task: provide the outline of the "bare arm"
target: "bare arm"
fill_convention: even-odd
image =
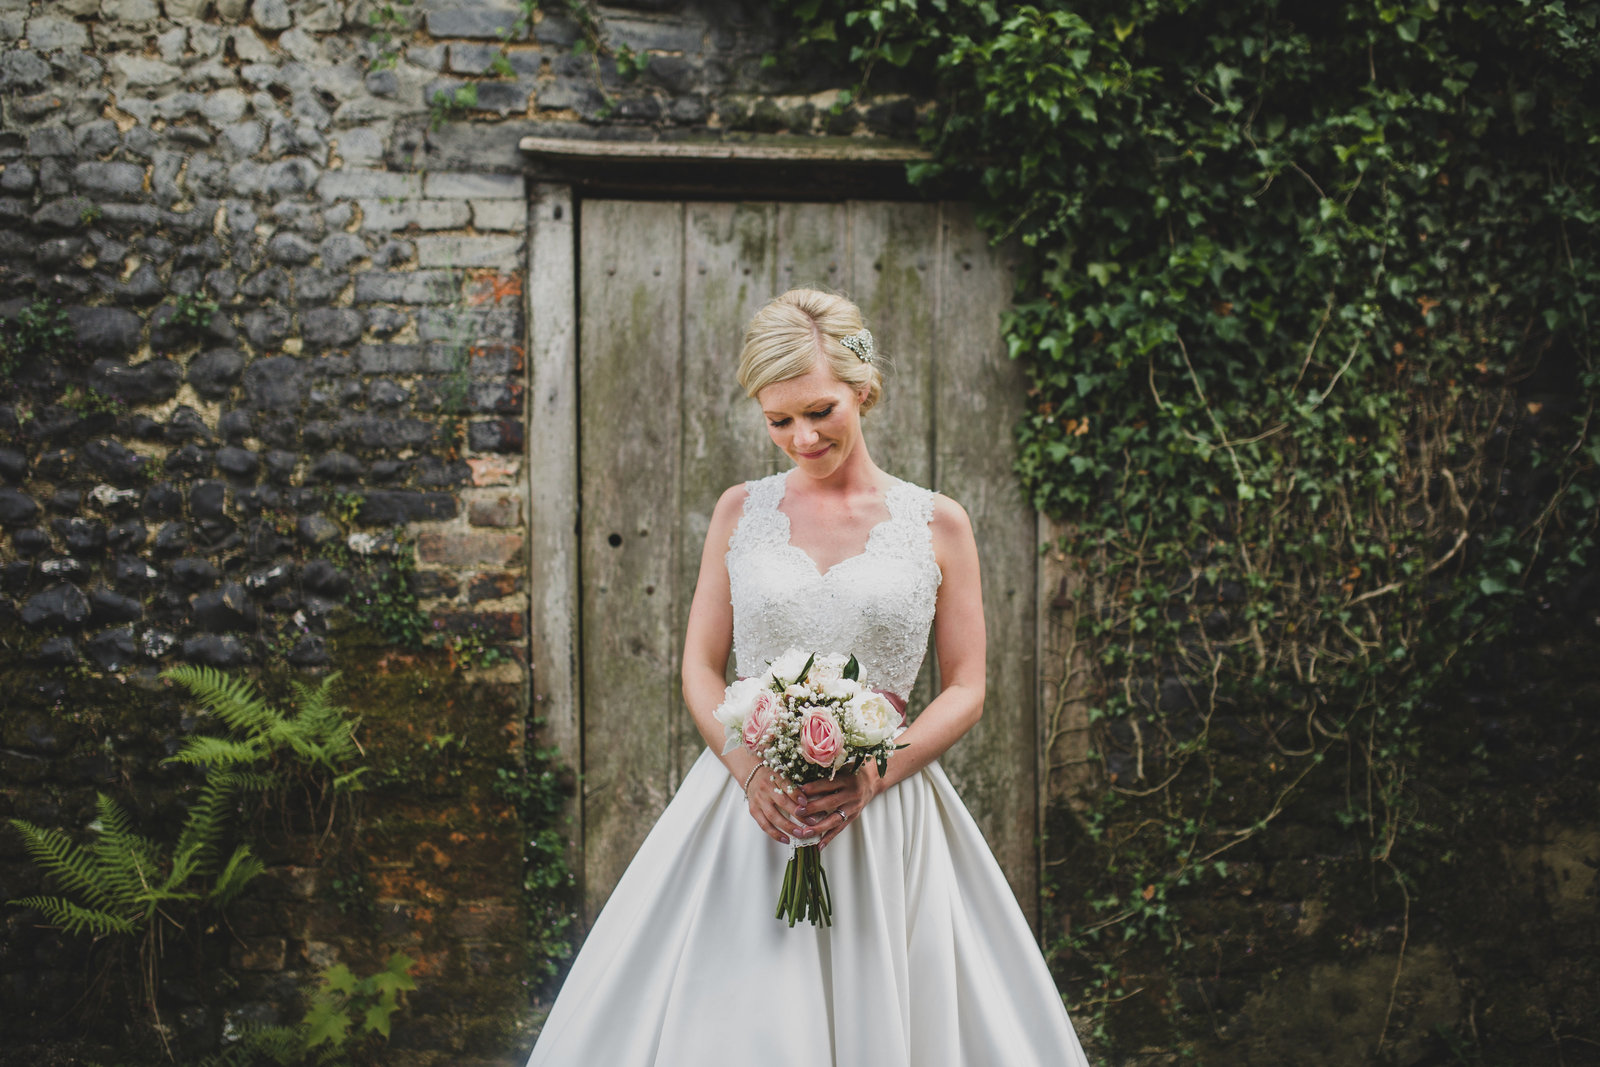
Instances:
[[[787,841],[786,830],[798,824],[797,799],[782,791],[785,784],[761,766],[761,761],[744,745],[724,754],[724,729],[713,715],[725,695],[725,672],[732,645],[733,612],[725,556],[747,494],[743,484],[727,490],[718,501],[709,526],[685,635],[682,668],[682,693],[696,725],[706,742],[739,785],[750,784],[746,794],[750,813],[762,830],[776,840]]]
[[[808,784],[801,790],[806,800],[800,814],[842,810],[843,815],[824,824],[823,845],[830,841],[871,798],[929,765],[970,729],[981,717],[986,685],[986,639],[977,548],[968,515],[957,503],[941,496],[936,498],[932,528],[935,557],[943,573],[934,618],[934,635],[942,685],[941,690],[897,741],[906,747],[894,753],[882,778],[870,764],[856,775]]]

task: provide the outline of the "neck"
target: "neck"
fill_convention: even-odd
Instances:
[[[883,485],[887,476],[871,459],[864,439],[858,439],[845,461],[837,468],[825,476],[817,477],[808,475],[799,467],[793,468],[792,473],[796,473],[805,480],[805,487],[828,493],[851,494],[870,491]]]

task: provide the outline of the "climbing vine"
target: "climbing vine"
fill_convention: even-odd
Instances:
[[[1095,0],[1069,4],[805,0],[788,4],[800,40],[861,72],[899,68],[937,101],[920,130],[933,155],[910,178],[974,190],[986,227],[1033,250],[1004,338],[1030,379],[1017,473],[1036,505],[1070,531],[1053,547],[1081,571],[1063,697],[1087,705],[1101,795],[1081,820],[1053,819],[1047,862],[1102,872],[1090,887],[1053,885],[1051,947],[1079,1016],[1112,1049],[1121,1023],[1151,1044],[1150,1022],[1181,1031],[1177,970],[1147,962],[1188,954],[1198,938],[1192,887],[1244,879],[1257,845],[1288,821],[1329,825],[1368,868],[1373,893],[1398,919],[1370,943],[1404,962],[1424,824],[1411,783],[1448,693],[1489,649],[1542,620],[1573,613],[1595,569],[1600,450],[1594,407],[1600,384],[1589,308],[1599,279],[1596,108],[1580,91],[1600,64],[1600,3],[1230,3],[1212,0]],[[1063,765],[1073,715],[1051,717],[1051,767]],[[1361,1036],[1381,1053],[1391,1033],[1398,969],[1379,1032]],[[1316,807],[1333,791],[1345,798],[1334,811]]]

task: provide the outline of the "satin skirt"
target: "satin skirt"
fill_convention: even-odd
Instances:
[[[832,891],[833,926],[822,928],[776,920],[773,916],[789,849],[766,836],[749,816],[741,790],[715,756],[706,749],[641,847],[585,940],[532,1052],[528,1066],[571,1067],[781,1067],[1076,1067],[1087,1063],[1038,946],[986,842],[937,762],[882,794],[821,854]]]

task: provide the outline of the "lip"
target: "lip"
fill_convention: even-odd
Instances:
[[[797,452],[798,456],[804,459],[816,459],[821,457],[828,452],[831,446],[826,446],[814,452]]]

